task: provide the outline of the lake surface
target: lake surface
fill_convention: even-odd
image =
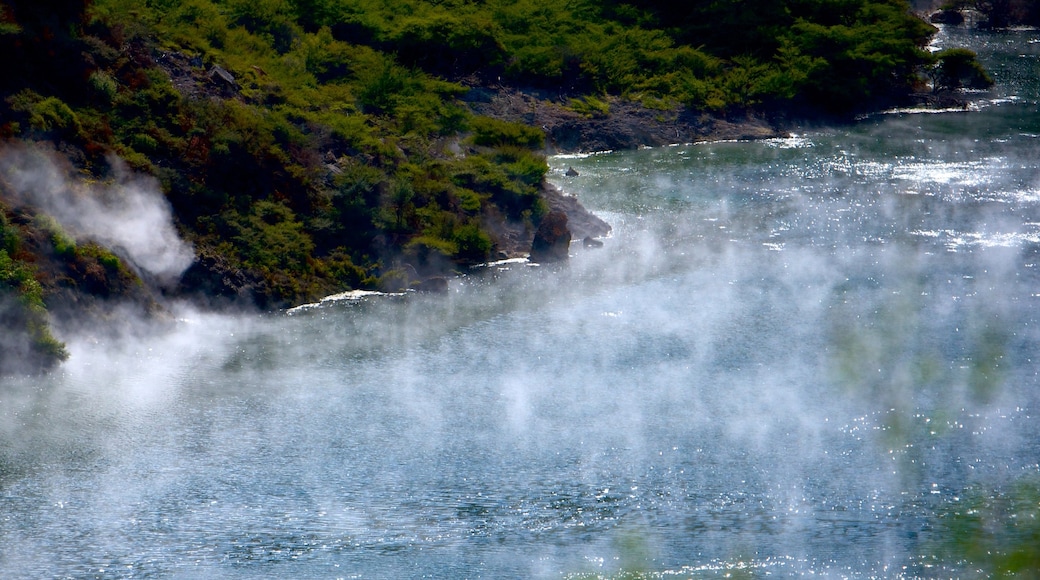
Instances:
[[[938,42],[977,49],[999,84],[964,112],[890,112],[844,127],[762,142],[728,142],[552,159],[552,180],[614,226],[602,249],[574,247],[567,265],[498,264],[452,280],[446,295],[360,296],[267,316],[241,317],[184,313],[172,330],[124,340],[68,336],[72,360],[48,378],[6,379],[0,390],[0,576],[7,578],[510,578],[611,577],[628,571],[654,578],[754,576],[889,577],[971,576],[988,565],[964,562],[971,546],[951,545],[956,514],[979,513],[998,546],[1015,546],[1018,521],[1036,517],[1040,504],[1007,499],[1040,481],[1040,274],[1040,31],[1021,30],[996,34],[944,31]]]

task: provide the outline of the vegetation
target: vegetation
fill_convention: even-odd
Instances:
[[[0,212],[0,327],[5,329],[6,340],[0,340],[0,372],[29,372],[48,367],[55,361],[64,360],[67,356],[64,345],[54,338],[49,329],[43,297],[43,289],[32,266],[23,260],[11,258],[19,252],[22,241],[17,228],[13,227],[4,213]],[[11,340],[18,339],[25,336],[25,340]]]
[[[938,52],[935,56],[937,64],[934,70],[933,85],[936,90],[951,89],[956,89],[964,87],[978,89],[987,88],[993,85],[993,80],[976,60],[973,51],[961,48],[952,48]]]
[[[505,248],[495,234],[497,221],[513,221],[532,231],[547,209],[540,190],[546,170],[542,129],[475,115],[465,101],[470,88],[528,87],[559,96],[560,107],[591,119],[609,116],[613,100],[624,99],[662,110],[684,107],[720,115],[797,110],[847,115],[906,96],[938,62],[921,48],[934,29],[910,14],[903,0],[754,0],[675,3],[656,0],[550,2],[546,0],[183,0],[0,0],[0,45],[6,71],[0,78],[0,138],[48,144],[90,178],[112,174],[112,154],[160,181],[180,230],[201,257],[178,290],[215,287],[232,279],[263,307],[287,306],[348,288],[404,285],[462,264],[480,262]],[[73,242],[38,245],[33,261],[70,263],[70,248],[98,247]],[[974,60],[958,53],[949,57],[938,78],[957,81]],[[75,274],[42,281],[44,298],[63,283],[82,288]],[[124,263],[103,280],[126,286],[130,270]]]

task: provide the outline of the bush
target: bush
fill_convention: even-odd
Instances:
[[[52,217],[46,214],[38,213],[33,217],[33,225],[42,232],[46,233],[56,255],[69,259],[74,257],[77,249],[77,245],[74,239],[68,235],[59,223]]]
[[[104,71],[94,71],[90,76],[88,80],[91,87],[103,103],[110,104],[115,100],[118,92],[118,83],[109,74]]]
[[[953,48],[940,51],[934,55],[937,63],[933,73],[934,83],[934,90],[939,91],[944,89],[951,90],[961,88],[983,89],[992,86],[994,82],[977,60],[976,54],[970,50],[962,48]]]
[[[17,251],[21,237],[16,227],[12,226],[7,218],[4,207],[0,205],[0,251],[4,251],[9,254],[13,254]]]
[[[0,250],[0,323],[14,343],[5,341],[4,348],[0,350],[0,372],[22,372],[46,369],[69,357],[65,346],[51,334],[47,321],[47,314],[43,299],[43,289],[35,277],[31,266],[12,259],[6,250]],[[15,347],[18,342],[25,344],[25,356],[20,356],[21,348]],[[5,355],[13,354],[13,359]],[[9,298],[16,298],[12,303]]]
[[[468,224],[455,229],[452,240],[456,246],[455,259],[465,263],[480,263],[486,261],[492,249],[492,241],[487,233],[483,231],[475,224]]]
[[[586,118],[605,118],[609,116],[610,108],[609,103],[592,95],[588,95],[583,97],[570,99],[567,107]]]
[[[513,122],[503,121],[487,117],[475,117],[469,125],[473,133],[472,140],[475,145],[491,147],[508,146],[515,146],[531,148],[540,148],[544,146],[545,135],[540,129]]]
[[[269,201],[259,201],[253,205],[251,213],[243,218],[234,219],[233,226],[236,231],[234,238],[237,250],[247,267],[266,273],[285,272],[302,275],[310,272],[309,260],[314,248],[313,242],[290,208],[280,203]]]

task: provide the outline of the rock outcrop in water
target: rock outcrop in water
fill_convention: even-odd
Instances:
[[[572,234],[568,226],[568,215],[559,210],[551,212],[544,217],[533,239],[530,252],[530,260],[537,262],[555,262],[567,260]]]

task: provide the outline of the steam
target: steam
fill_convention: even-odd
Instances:
[[[141,270],[162,280],[174,280],[192,263],[194,256],[192,247],[180,238],[174,226],[171,209],[154,178],[131,171],[121,159],[112,155],[109,161],[114,170],[112,179],[102,182],[93,182],[74,175],[48,152],[26,147],[10,147],[0,152],[0,171],[19,202],[35,206],[53,217],[77,239],[92,239],[119,251]]]
[[[858,576],[963,576],[969,568],[960,555],[945,561],[933,559],[928,541],[944,541],[938,509],[965,506],[965,488],[998,486],[1040,473],[1036,345],[1040,340],[1040,209],[1035,136],[1022,135],[1019,116],[1011,115],[996,139],[947,137],[948,124],[886,117],[878,125],[756,144],[726,143],[560,159],[580,172],[560,183],[614,227],[602,249],[573,248],[568,264],[535,268],[509,262],[453,279],[444,294],[342,295],[289,313],[249,317],[176,311],[172,331],[144,337],[76,336],[67,342],[73,356],[59,374],[0,382],[0,489],[5,503],[0,525],[0,575],[32,577],[84,576],[493,577],[721,576],[727,574]],[[125,171],[108,186],[73,185],[56,163],[6,155],[0,170],[18,177],[36,167],[35,182],[17,185],[23,197],[58,190],[52,205],[82,204],[81,197],[128,196],[140,181]],[[993,110],[976,123],[997,125]]]

